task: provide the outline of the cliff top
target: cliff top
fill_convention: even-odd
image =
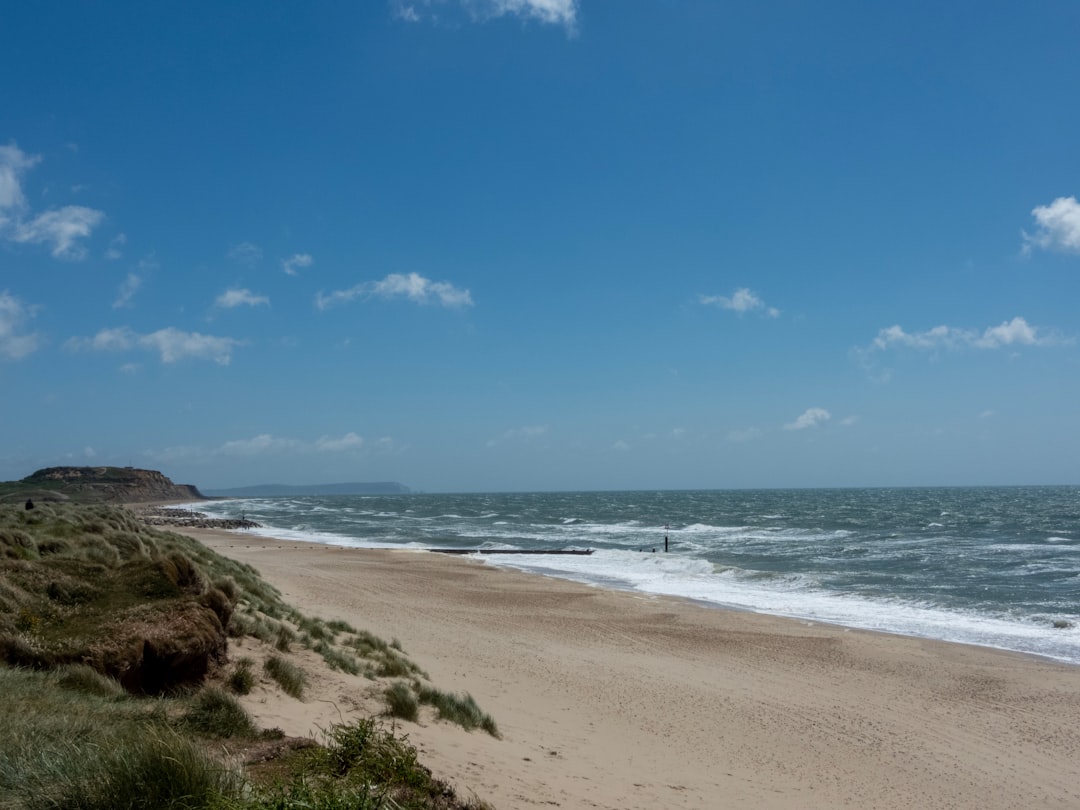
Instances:
[[[65,466],[40,469],[20,481],[0,483],[0,503],[26,500],[123,503],[206,499],[194,485],[175,484],[161,472],[130,467],[86,467]]]

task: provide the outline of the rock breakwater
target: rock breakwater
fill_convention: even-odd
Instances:
[[[146,507],[135,511],[145,524],[152,526],[170,526],[192,528],[219,529],[238,529],[261,528],[261,524],[247,519],[234,519],[212,518],[203,513],[188,509],[160,507]]]

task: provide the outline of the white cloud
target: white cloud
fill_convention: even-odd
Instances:
[[[6,291],[0,293],[0,356],[17,361],[33,352],[39,347],[39,336],[35,333],[24,332],[24,324],[35,315],[35,308],[26,305]]]
[[[572,35],[577,29],[578,0],[453,0],[392,0],[391,4],[397,18],[414,23],[426,20],[436,22],[440,20],[439,9],[461,7],[473,20],[482,21],[505,16],[514,16],[537,20],[543,23],[563,26]]]
[[[534,425],[506,430],[502,435],[496,438],[488,440],[487,446],[492,447],[505,442],[516,441],[529,441],[540,437],[546,435],[549,429],[547,425]]]
[[[250,457],[280,455],[303,455],[357,451],[369,447],[368,442],[354,432],[349,432],[339,437],[323,436],[314,442],[264,433],[250,437],[226,441],[214,449],[194,446],[175,446],[149,454],[159,460],[210,458],[223,456],[238,457]],[[373,443],[373,450],[380,452],[393,448],[393,440],[385,436]]]
[[[613,443],[612,450],[620,452],[626,452],[630,451],[631,447],[625,440],[619,439]]]
[[[214,305],[219,308],[231,309],[241,306],[250,306],[269,305],[270,302],[268,297],[254,294],[250,290],[242,288],[230,288],[216,298]]]
[[[77,260],[84,258],[87,250],[75,241],[87,237],[104,219],[104,213],[87,207],[70,205],[47,211],[28,221],[16,221],[10,237],[13,241],[21,243],[38,243],[51,244],[53,257]]]
[[[7,146],[0,146],[0,225],[4,222],[4,210],[18,210],[26,208],[26,202],[21,185],[21,177],[28,170],[40,162],[41,157],[36,155],[29,155],[23,152],[15,145],[11,144]]]
[[[745,429],[731,431],[727,435],[727,441],[740,443],[754,440],[758,438],[762,435],[762,431],[756,427],[750,427]]]
[[[827,410],[817,407],[813,407],[808,409],[793,422],[784,425],[784,430],[800,430],[817,427],[831,419],[831,414]]]
[[[21,184],[23,174],[42,160],[39,156],[27,154],[12,144],[0,147],[0,236],[16,243],[49,244],[54,257],[65,259],[78,260],[85,256],[86,250],[78,241],[89,236],[104,219],[103,212],[88,207],[71,205],[49,210],[35,215],[29,209]]]
[[[282,260],[282,267],[285,273],[291,275],[298,275],[298,269],[310,267],[314,262],[313,257],[309,254],[296,254],[286,259]]]
[[[326,436],[319,438],[315,444],[316,449],[323,452],[338,452],[361,449],[364,445],[364,438],[353,432],[349,432],[338,438]]]
[[[515,15],[536,19],[548,24],[562,25],[570,29],[575,28],[577,17],[577,0],[469,0],[466,4],[472,13],[480,18],[499,17],[506,15]]]
[[[104,255],[106,259],[115,260],[123,257],[123,248],[127,241],[127,237],[124,233],[120,233],[110,241],[109,245]]]
[[[707,305],[713,305],[742,314],[750,311],[763,310],[766,315],[773,318],[779,317],[780,311],[774,307],[765,306],[765,302],[748,288],[738,288],[730,297],[722,296],[709,296],[703,295],[699,296],[700,303]]]
[[[333,292],[327,295],[320,292],[316,296],[316,307],[321,310],[358,299],[368,299],[373,297],[390,298],[402,297],[419,304],[436,303],[447,308],[456,308],[471,306],[473,302],[469,291],[459,289],[447,282],[434,282],[416,273],[411,273],[407,275],[391,274],[379,281],[362,283],[348,289]]]
[[[263,254],[262,248],[250,242],[242,242],[230,246],[227,252],[227,257],[233,261],[249,267],[253,267],[261,261]]]
[[[163,363],[172,363],[189,357],[210,359],[221,365],[228,365],[231,360],[231,352],[241,342],[231,338],[219,337],[192,332],[186,332],[171,327],[140,337],[140,345],[151,347],[159,351]]]
[[[1073,253],[1080,253],[1080,204],[1074,196],[1057,198],[1048,205],[1035,207],[1031,212],[1037,224],[1037,230],[1033,235],[1022,232],[1025,252],[1030,252],[1032,246],[1047,250],[1054,250]]]
[[[163,363],[173,363],[186,358],[209,359],[221,365],[228,365],[231,360],[231,353],[242,342],[232,338],[212,336],[193,332],[186,332],[170,327],[147,334],[139,334],[126,327],[102,330],[90,338],[72,338],[65,344],[72,351],[127,351],[139,348],[158,352]]]
[[[910,333],[896,325],[880,330],[870,346],[868,351],[881,351],[895,347],[902,347],[927,350],[971,348],[986,349],[995,349],[1007,346],[1029,346],[1042,347],[1060,345],[1071,341],[1056,335],[1041,333],[1039,329],[1030,325],[1021,317],[1015,317],[1010,321],[1006,321],[997,326],[989,327],[982,331],[956,328],[943,325],[921,332]]]
[[[269,434],[261,434],[249,439],[226,441],[216,452],[223,455],[236,455],[247,456],[281,452],[300,448],[303,444],[296,440],[276,437]]]
[[[113,303],[113,308],[123,308],[131,306],[131,302],[142,283],[141,277],[134,273],[128,273],[124,282],[119,286],[117,299]]]

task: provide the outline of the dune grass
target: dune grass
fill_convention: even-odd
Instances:
[[[316,751],[290,754],[288,778],[266,781],[226,763],[221,754],[268,743],[234,695],[250,694],[259,680],[251,658],[228,664],[227,640],[242,646],[247,637],[280,649],[266,660],[263,673],[286,693],[302,699],[306,677],[290,651],[298,644],[316,651],[328,667],[352,674],[399,678],[384,694],[387,705],[430,702],[436,691],[395,640],[389,643],[344,622],[307,617],[290,606],[249,566],[224,558],[186,536],[147,527],[126,510],[114,507],[42,503],[34,511],[0,504],[0,693],[5,697],[0,729],[0,808],[212,808],[216,810],[276,808],[482,808],[482,801],[460,801],[417,762],[415,749],[371,720],[333,727]],[[140,654],[150,644],[161,662],[182,661],[201,651],[209,662],[207,671],[180,672],[175,680],[131,680],[132,649]],[[478,711],[435,707],[440,717],[470,727]]]
[[[207,687],[198,691],[190,700],[190,704],[182,717],[182,723],[197,734],[218,739],[241,737],[252,737],[257,735],[257,729],[250,716],[233,695],[222,689],[215,687]]]
[[[255,684],[255,678],[252,668],[254,662],[249,658],[244,657],[238,660],[226,680],[226,685],[237,695],[246,695],[251,693]]]
[[[456,694],[444,692],[427,685],[417,684],[415,688],[420,702],[434,707],[439,719],[454,723],[468,730],[479,728],[494,737],[499,738],[500,734],[493,718],[481,710],[472,696],[468,693]]]
[[[264,663],[264,670],[282,689],[285,693],[297,699],[301,699],[306,685],[306,677],[300,668],[279,656],[275,655],[268,658]]]

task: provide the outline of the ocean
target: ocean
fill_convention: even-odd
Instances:
[[[914,636],[974,644],[1039,655],[1080,665],[1080,487],[966,488],[837,489],[464,494],[252,498],[192,504],[192,508],[217,517],[248,517],[265,527],[251,532],[290,540],[346,546],[387,548],[594,549],[593,555],[481,555],[483,562],[604,587],[682,597],[710,605]]]

